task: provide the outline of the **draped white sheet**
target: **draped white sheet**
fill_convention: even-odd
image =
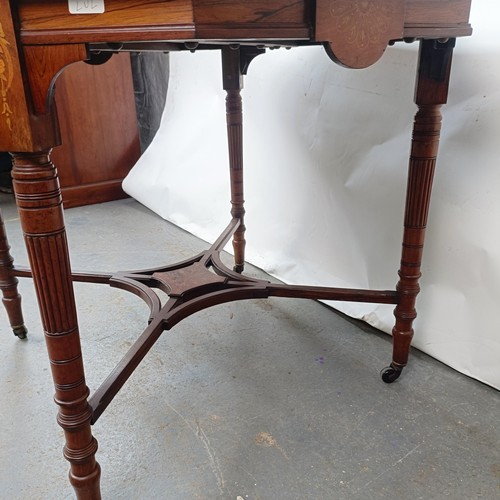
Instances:
[[[285,281],[295,283],[391,289],[396,285],[400,254],[404,198],[412,119],[416,109],[412,101],[418,44],[390,47],[379,63],[365,70],[347,70],[332,63],[320,47],[272,50],[252,62],[243,90],[248,260]],[[497,0],[475,0],[472,17],[474,37],[457,40],[449,102],[443,109],[444,126],[432,200],[416,324],[414,346],[464,373],[500,389],[500,159],[500,44],[496,30],[500,12]],[[229,220],[229,195],[224,101],[218,52],[172,54],[170,87],[162,124],[154,141],[125,180],[124,187],[129,194],[161,216],[204,239],[213,240]],[[389,333],[393,323],[392,306],[335,302],[335,307]]]

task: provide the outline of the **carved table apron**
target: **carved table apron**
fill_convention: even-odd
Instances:
[[[70,480],[79,499],[100,499],[100,469],[95,457],[97,444],[90,429],[161,334],[195,311],[230,301],[275,296],[394,304],[393,354],[390,366],[381,372],[384,382],[394,382],[408,362],[426,224],[441,124],[440,106],[446,102],[455,37],[471,35],[469,22],[470,0],[307,0],[292,2],[285,0],[95,0],[83,2],[78,0],[0,0],[0,151],[12,151],[14,187],[31,268],[16,267],[10,254],[4,228],[0,223],[0,287],[14,333],[22,339],[26,335],[16,277],[32,277],[35,284],[59,407],[58,420],[66,435],[64,454],[71,464]],[[378,61],[389,43],[420,40],[420,50],[415,92],[417,110],[412,137],[399,280],[394,290],[365,290],[276,284],[243,275],[245,242],[242,145],[242,105],[240,91],[251,60],[269,47],[323,44],[331,59],[349,68],[364,68]],[[49,152],[60,140],[53,95],[58,74],[72,62],[104,63],[117,51],[221,50],[226,104],[232,215],[226,230],[208,250],[187,261],[155,269],[110,273],[73,273],[70,266],[59,183]],[[127,290],[141,297],[150,307],[149,325],[95,393],[90,395],[85,380],[72,282],[98,282]],[[232,238],[234,250],[235,266],[230,270],[220,260],[220,252]],[[154,290],[164,290],[170,298],[163,304]]]

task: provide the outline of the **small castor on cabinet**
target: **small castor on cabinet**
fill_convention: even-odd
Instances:
[[[14,327],[13,330],[14,335],[16,336],[20,339],[26,339],[27,337],[28,330],[27,329],[24,325],[22,325],[18,327]]]
[[[391,365],[381,370],[380,374],[383,381],[388,384],[392,383],[398,379],[402,373],[403,367],[395,367],[392,363]]]

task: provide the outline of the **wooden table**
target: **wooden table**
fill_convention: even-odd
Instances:
[[[36,288],[59,408],[58,421],[67,436],[64,454],[71,464],[70,479],[79,499],[99,499],[100,468],[94,456],[98,445],[90,429],[163,331],[196,311],[229,301],[272,296],[361,301],[396,304],[392,363],[381,373],[384,382],[396,381],[407,362],[411,340],[427,216],[441,124],[440,106],[446,102],[453,49],[456,37],[470,35],[469,16],[470,0],[197,0],[0,0],[0,151],[11,151],[14,161],[13,175],[16,198],[32,269],[14,267],[4,231],[0,232],[0,285],[15,335],[25,337],[16,277],[32,277]],[[323,44],[331,59],[349,68],[364,68],[376,62],[390,43],[420,40],[420,52],[415,94],[417,107],[411,146],[402,253],[398,284],[394,290],[365,290],[279,285],[243,276],[245,240],[243,191],[241,87],[251,59],[265,52],[266,47]],[[211,50],[221,50],[226,101],[230,166],[232,217],[227,228],[209,250],[187,261],[157,269],[115,273],[87,274],[71,272],[57,173],[50,159],[50,149],[60,142],[54,98],[55,81],[66,66],[79,60],[101,65],[117,51],[156,50]],[[107,283],[133,292],[145,300],[151,309],[149,325],[95,394],[90,395],[85,382],[72,281]],[[220,250],[232,238],[236,262],[232,270],[221,264]],[[154,289],[167,291],[169,300],[162,305]]]

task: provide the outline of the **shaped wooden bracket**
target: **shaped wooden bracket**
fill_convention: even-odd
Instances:
[[[50,112],[53,104],[53,97],[55,81],[64,68],[70,64],[76,62],[83,61],[89,58],[85,44],[68,44],[66,45],[52,45],[46,46],[30,45],[24,47],[25,64],[30,88],[34,114],[37,115],[42,115]]]
[[[68,64],[89,58],[85,44],[66,44],[49,46],[25,45],[21,44],[16,36],[10,0],[0,0],[0,151],[25,152],[45,150],[59,144],[60,140],[56,113],[52,103],[54,83],[58,75]]]

